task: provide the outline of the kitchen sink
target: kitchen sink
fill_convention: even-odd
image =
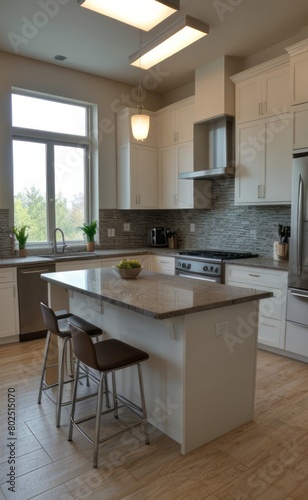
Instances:
[[[68,253],[58,254],[53,254],[39,255],[39,257],[41,257],[55,260],[59,261],[60,260],[73,259],[71,258],[78,259],[85,258],[98,257],[98,254],[95,252],[66,252]]]

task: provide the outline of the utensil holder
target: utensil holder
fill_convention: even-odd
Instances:
[[[288,243],[283,243],[275,241],[274,244],[273,256],[274,260],[288,260],[289,254],[288,247]]]

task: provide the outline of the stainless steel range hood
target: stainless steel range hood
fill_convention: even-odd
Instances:
[[[178,175],[179,179],[191,179],[195,180],[206,179],[229,178],[235,176],[234,143],[234,116],[225,115],[200,123],[194,125],[194,171],[183,172]]]

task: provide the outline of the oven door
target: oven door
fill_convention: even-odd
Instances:
[[[200,274],[193,273],[188,271],[179,270],[175,270],[175,275],[182,277],[189,278],[197,279],[209,282],[216,283],[221,283],[221,278],[219,277],[212,277]]]

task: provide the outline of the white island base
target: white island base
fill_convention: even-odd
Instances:
[[[101,327],[106,333],[105,338],[112,337],[120,339],[148,352],[151,358],[142,365],[143,369],[148,421],[165,434],[181,444],[181,453],[185,454],[243,424],[253,419],[256,366],[258,300],[189,314],[163,320],[158,320],[74,291],[69,291],[70,311],[85,318]],[[137,383],[134,377],[136,372],[125,370],[125,378],[118,380],[119,392],[139,405]]]

